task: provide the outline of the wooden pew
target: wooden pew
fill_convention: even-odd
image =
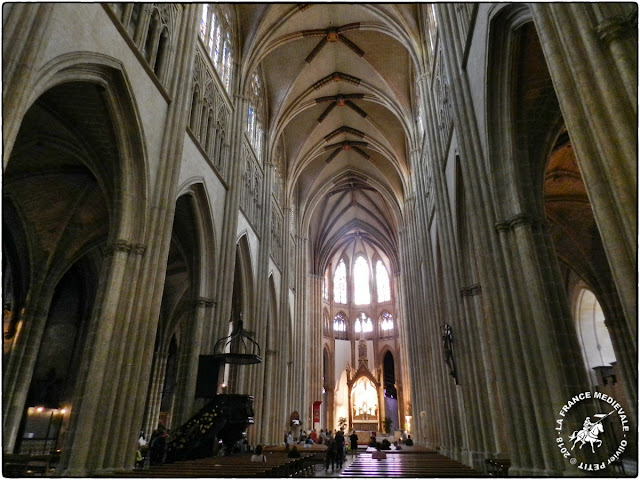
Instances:
[[[482,474],[461,463],[438,454],[430,452],[414,452],[407,454],[403,451],[385,451],[387,458],[379,460],[372,458],[370,452],[362,453],[341,473],[340,477],[459,477],[482,476]]]
[[[13,454],[3,455],[3,475],[6,477],[14,477],[50,476],[51,471],[57,464],[59,460],[59,453],[54,453],[47,455]]]
[[[266,477],[274,478],[298,476],[305,476],[311,473],[308,459],[314,454],[301,452],[301,458],[290,458],[283,452],[273,452],[264,455],[268,458],[266,463],[250,462],[250,455],[243,455],[223,457],[212,457],[195,460],[177,462],[170,464],[149,467],[148,469],[119,471],[107,476],[138,478],[156,477],[164,478],[233,477],[237,478]]]

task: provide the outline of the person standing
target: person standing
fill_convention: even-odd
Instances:
[[[325,471],[327,471],[330,464],[333,472],[336,458],[336,441],[332,438],[328,438],[327,442],[327,446],[325,462]]]
[[[358,441],[358,436],[355,431],[353,429],[352,433],[349,438],[350,438],[350,445],[351,455],[357,455]]]
[[[336,434],[335,438],[336,450],[336,459],[337,469],[341,469],[343,465],[345,457],[345,440],[344,435],[342,430],[339,430]]]

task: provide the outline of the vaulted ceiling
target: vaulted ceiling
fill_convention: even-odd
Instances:
[[[278,147],[284,155],[288,199],[300,208],[304,236],[308,235],[313,254],[313,268],[318,274],[350,238],[364,238],[388,257],[391,269],[397,269],[397,234],[402,222],[402,210],[409,183],[409,152],[416,143],[412,109],[412,101],[416,59],[415,46],[420,45],[417,23],[418,15],[417,6],[408,4],[263,4],[245,3],[237,5],[244,70],[241,78],[248,78],[256,68],[261,69],[265,84],[268,110],[268,145],[274,152]]]

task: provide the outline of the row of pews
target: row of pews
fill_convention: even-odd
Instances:
[[[485,476],[487,475],[476,471],[470,467],[434,452],[424,450],[414,451],[401,450],[399,451],[385,451],[387,457],[383,459],[373,459],[370,452],[360,453],[354,461],[341,472],[340,477],[359,477],[363,478],[372,477],[380,478],[391,477],[464,477]]]
[[[245,454],[233,456],[213,457],[182,461],[136,470],[119,471],[109,475],[110,477],[145,478],[242,478],[272,478],[314,476],[315,454],[302,452],[300,458],[290,458],[283,452],[266,453],[267,463],[250,462],[251,454]]]
[[[12,478],[38,476],[50,476],[58,462],[60,458],[59,452],[54,452],[48,455],[14,454],[4,454],[2,458],[3,464],[3,468],[2,472],[4,477]]]

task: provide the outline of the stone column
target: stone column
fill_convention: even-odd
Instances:
[[[172,429],[183,424],[195,413],[194,405],[197,379],[199,373],[200,341],[202,337],[203,325],[210,318],[210,314],[215,305],[212,298],[201,297],[193,302],[188,314],[187,322],[185,326],[185,333],[179,348],[179,358],[172,419]]]
[[[113,245],[110,257],[110,267],[105,269],[101,283],[105,293],[101,297],[104,302],[96,315],[92,319],[87,338],[87,346],[83,356],[83,363],[85,367],[80,375],[83,381],[78,383],[79,387],[74,397],[74,405],[61,463],[66,474],[81,476],[99,467],[91,455],[96,446],[93,442],[96,437],[104,435],[107,420],[101,412],[102,404],[113,401],[112,368],[116,362],[112,355],[116,349],[112,341],[119,338],[117,328],[126,328],[124,319],[118,315],[119,301],[123,296],[123,286],[127,283],[125,279],[131,278],[133,271],[128,268],[129,256],[132,246],[122,239]],[[125,438],[116,438],[112,439],[117,447]],[[107,396],[103,395],[104,389],[111,390]]]
[[[147,405],[147,420],[144,426],[147,441],[149,441],[151,433],[157,428],[159,415],[161,406],[161,397],[164,386],[166,368],[168,356],[168,352],[162,352],[158,351],[155,355],[153,369],[151,375],[151,379],[149,393],[149,402]]]
[[[13,146],[21,125],[21,120],[30,106],[32,100],[33,89],[28,87],[36,80],[37,71],[35,65],[42,65],[39,59],[50,39],[50,34],[49,22],[55,5],[48,3],[15,3],[10,6],[6,5],[2,9],[9,12],[5,22],[3,18],[3,38],[12,40],[4,42],[3,55],[3,144],[4,148],[3,171],[10,159]]]
[[[306,360],[306,350],[309,339],[309,328],[308,324],[310,320],[308,307],[311,296],[310,283],[307,277],[309,253],[308,237],[297,236],[296,254],[295,309],[294,328],[292,337],[295,343],[292,347],[294,365],[292,371],[292,389],[294,409],[300,413],[302,422],[306,421],[304,417],[307,410],[306,389],[310,368]]]
[[[459,35],[452,29],[456,21],[449,7],[439,5],[436,9],[441,38],[442,50],[450,79],[453,118],[457,129],[461,157],[466,160],[460,164],[465,182],[465,194],[469,195],[469,217],[475,256],[478,260],[478,271],[480,282],[491,294],[487,295],[486,310],[486,320],[483,325],[495,350],[491,352],[498,379],[516,379],[518,375],[513,371],[514,359],[511,350],[513,339],[505,334],[505,330],[511,332],[510,313],[514,310],[502,293],[508,291],[501,251],[494,227],[494,218],[488,173],[481,166],[485,164],[484,154],[468,81],[464,72],[460,67],[460,54]],[[519,448],[511,448],[512,445],[528,445],[519,425],[520,415],[511,399],[518,398],[518,381],[503,380],[498,383],[497,398],[504,428],[496,428],[494,435],[499,437],[505,430],[511,436],[503,440],[502,445],[507,445],[514,471],[521,466],[530,464],[526,450]]]
[[[228,180],[229,188],[226,195],[224,210],[224,218],[221,236],[219,264],[219,277],[226,280],[217,283],[217,297],[218,305],[216,314],[219,320],[212,330],[213,337],[207,340],[211,343],[204,349],[208,351],[212,349],[217,339],[228,334],[228,323],[231,313],[231,306],[233,291],[233,281],[235,274],[235,265],[238,218],[241,192],[243,188],[242,177],[242,149],[248,104],[248,99],[240,95],[235,95],[230,132],[229,176]]]
[[[32,305],[34,298],[30,293],[27,299],[26,306],[21,310],[19,324],[23,325],[16,335],[11,353],[8,358],[3,383],[3,451],[7,454],[14,453],[14,449],[18,440],[19,427],[25,411],[28,392],[30,387],[39,349],[46,326],[48,315],[48,309],[44,309],[39,305]],[[45,294],[50,301],[53,289]],[[44,291],[40,289],[41,294],[45,295]]]
[[[637,27],[637,21],[630,21],[638,10],[635,4],[624,5],[625,14],[602,18],[603,14],[609,11],[607,7],[578,3],[532,4],[531,8],[548,67],[589,197],[618,292],[624,309],[630,334],[635,337],[637,333],[637,283],[635,266],[637,243],[637,70],[628,62],[637,56],[637,40],[633,40]],[[600,22],[594,25],[594,19]]]
[[[311,306],[309,313],[309,341],[307,347],[307,362],[309,365],[309,374],[306,382],[307,388],[307,402],[305,411],[308,412],[308,417],[312,419],[309,423],[305,418],[305,430],[313,428],[313,401],[322,400],[322,390],[323,386],[322,377],[322,370],[323,366],[322,355],[322,281],[323,275],[309,274],[310,291],[310,299],[309,303]]]

